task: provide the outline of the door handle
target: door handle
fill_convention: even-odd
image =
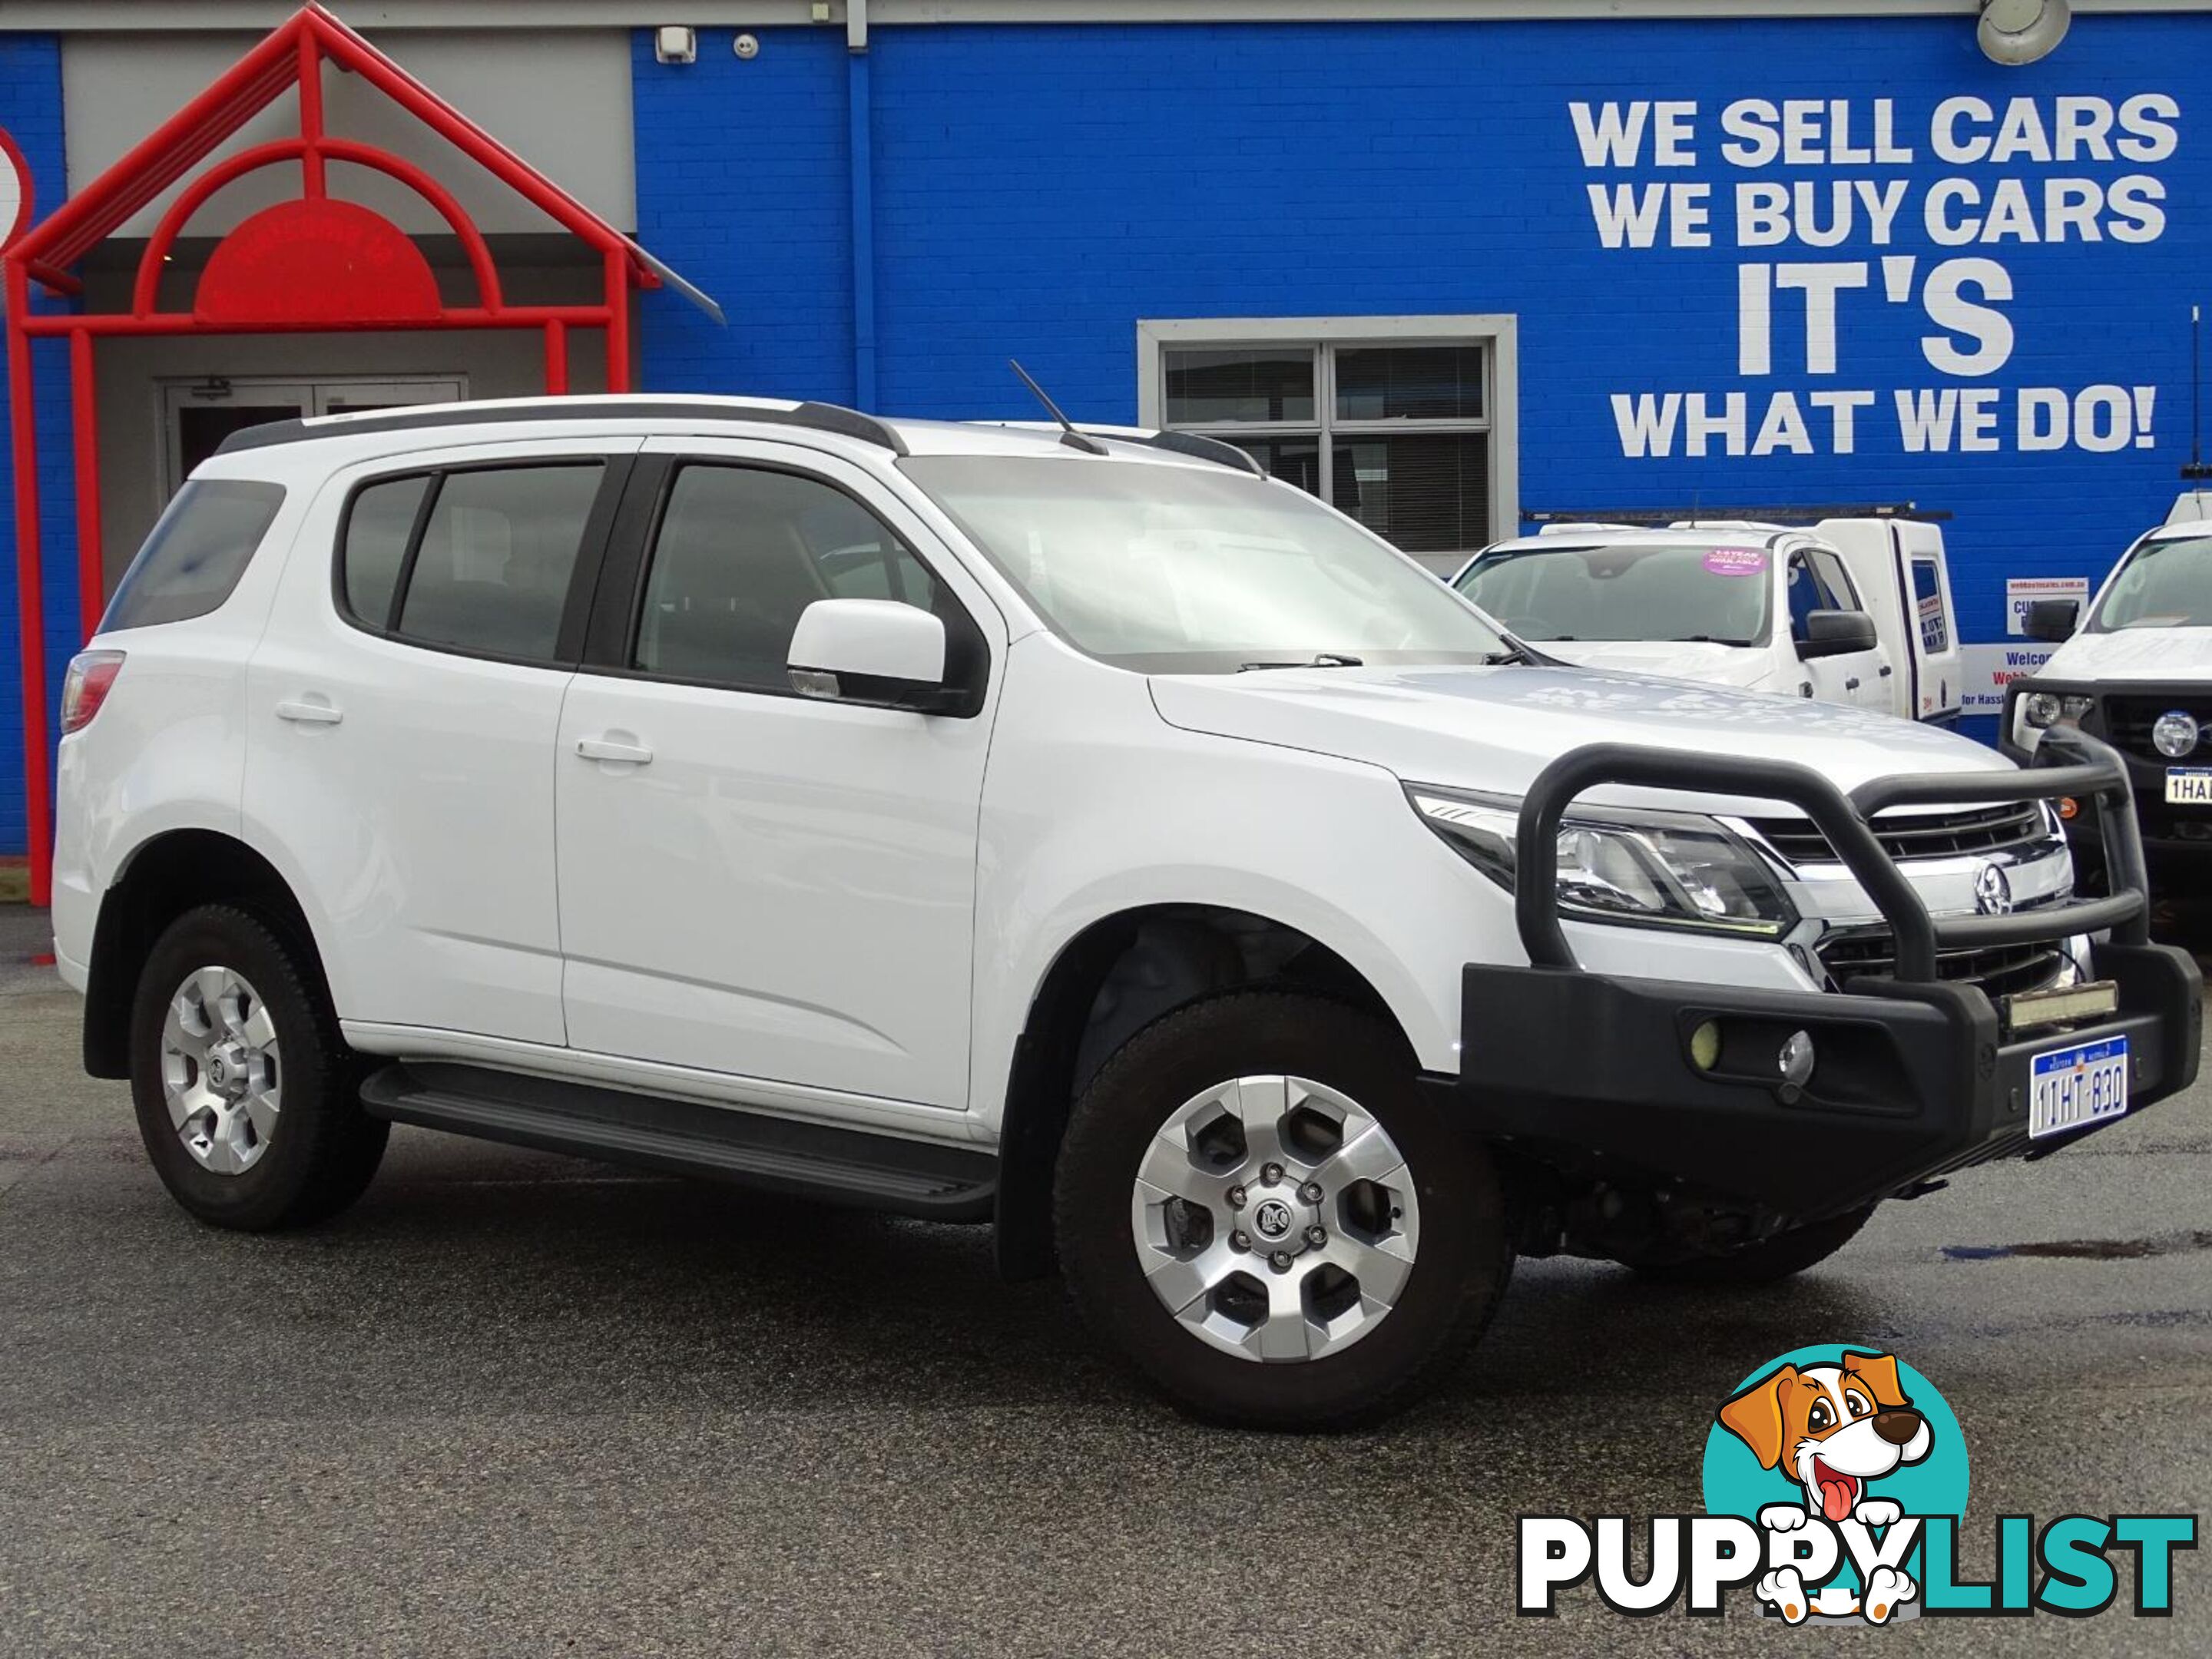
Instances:
[[[1894,671],[1892,665],[1883,665],[1878,670],[1879,678],[1888,678],[1893,676]]]
[[[1856,677],[1850,677],[1844,681],[1844,688],[1848,692],[1858,690],[1861,685],[1861,679]]]
[[[275,709],[276,718],[296,724],[335,726],[343,720],[343,713],[325,701],[312,698],[279,702]]]
[[[583,738],[578,740],[575,746],[577,755],[585,760],[641,765],[650,763],[653,757],[653,750],[641,744],[606,738]]]

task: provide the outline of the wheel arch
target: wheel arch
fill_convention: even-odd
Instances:
[[[155,941],[177,916],[204,903],[231,902],[252,912],[273,927],[305,944],[313,956],[317,990],[328,995],[314,929],[290,884],[267,858],[234,836],[196,827],[167,831],[148,839],[123,860],[100,904],[87,972],[82,1037],[84,1066],[94,1077],[121,1079],[129,1075],[129,1025],[141,967]]]
[[[1346,956],[1310,932],[1258,913],[1210,903],[1168,902],[1130,907],[1094,918],[1063,945],[1037,982],[1012,1051],[1000,1129],[1000,1171],[994,1240],[1002,1275],[1015,1281],[1046,1276],[1054,1267],[1050,1200],[1054,1163],[1073,1103],[1104,1060],[1141,1028],[1196,1001],[1261,987],[1303,990],[1346,1002],[1377,1016],[1413,1051],[1404,1024],[1389,1000]]]

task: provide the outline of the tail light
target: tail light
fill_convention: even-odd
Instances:
[[[124,651],[96,650],[80,653],[69,663],[62,696],[61,729],[64,735],[73,733],[89,725],[103,705],[126,659]]]

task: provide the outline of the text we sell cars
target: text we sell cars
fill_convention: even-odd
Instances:
[[[2080,451],[2098,453],[2155,447],[2156,387],[2109,375],[2082,384],[2006,386],[1996,379],[2021,356],[2014,305],[2033,298],[2033,251],[2063,244],[2092,264],[2135,258],[2168,234],[2169,179],[2185,143],[2179,100],[2154,87],[2114,94],[1990,99],[1966,90],[1925,101],[1741,99],[1716,107],[1686,99],[1567,104],[1561,137],[1580,158],[1594,242],[1626,258],[1735,249],[1735,362],[1715,362],[1708,381],[1608,392],[1624,458],[1844,454],[1893,442],[1905,453]],[[1803,386],[1720,390],[1720,383],[1802,374]],[[1975,386],[1927,381],[1931,373]]]

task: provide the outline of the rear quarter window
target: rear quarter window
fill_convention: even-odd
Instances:
[[[184,621],[210,614],[233,593],[283,503],[285,491],[277,484],[220,479],[187,482],[172,501],[118,585],[100,625],[105,632]]]

